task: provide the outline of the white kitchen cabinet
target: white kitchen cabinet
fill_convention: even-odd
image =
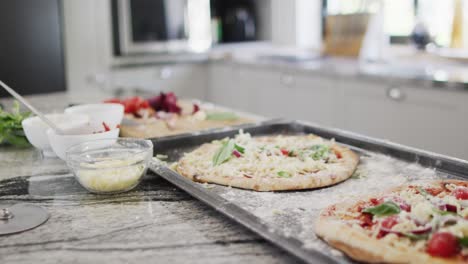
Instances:
[[[304,73],[303,72],[298,74],[282,73],[281,77],[281,83],[285,92],[283,96],[283,101],[286,103],[284,108],[285,116],[291,119],[297,119],[309,121],[329,126],[333,126],[336,125],[336,97],[339,96],[338,90],[333,86],[333,82],[330,78],[318,76],[317,74]]]
[[[248,111],[267,117],[272,118],[282,117],[292,119],[300,119],[330,125],[335,124],[333,101],[337,89],[333,88],[331,80],[314,75],[309,75],[305,73],[296,73],[279,69],[260,68],[252,67],[243,67],[239,65],[213,65],[210,72],[210,85],[209,100],[219,104],[228,106],[239,110]]]
[[[466,105],[468,101],[468,94],[461,92],[457,92],[420,87],[412,87],[405,85],[379,83],[371,81],[354,81],[341,82],[341,87],[343,95],[340,105],[342,113],[339,117],[339,127],[374,137],[388,139],[400,143],[440,153],[468,159],[468,142],[467,137],[468,125],[464,120],[468,112]]]
[[[451,91],[444,88],[438,89],[411,85],[385,81],[344,77],[338,78],[316,73],[285,71],[286,70],[216,63],[210,66],[210,77],[208,99],[219,104],[269,117],[281,117],[304,120],[351,131],[378,138],[387,139],[399,143],[461,158],[468,159],[468,122],[464,122],[468,113],[468,93],[460,91]]]
[[[110,88],[114,89],[133,90],[148,92],[146,93],[156,94],[162,91],[166,92],[171,91],[175,92],[179,97],[188,98],[206,99],[208,80],[207,66],[203,64],[166,64],[168,65],[129,67],[113,69],[109,75]]]
[[[241,68],[236,65],[215,63],[210,66],[209,77],[209,85],[208,100],[214,103],[243,111],[249,111],[255,113],[256,109],[254,106],[255,97],[254,93],[256,92],[251,84],[257,81],[250,77],[246,77],[242,71]]]

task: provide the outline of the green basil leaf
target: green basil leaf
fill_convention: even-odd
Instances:
[[[430,234],[423,234],[419,235],[410,233],[401,233],[405,236],[411,239],[412,240],[423,240],[428,239],[429,235]]]
[[[238,117],[235,113],[229,112],[215,112],[213,113],[208,113],[206,117],[207,120],[222,121],[228,121],[237,120],[238,118]]]
[[[458,238],[458,241],[460,245],[464,247],[468,247],[468,237],[460,237],[462,238]]]
[[[4,109],[0,108],[0,144],[4,143],[9,144],[20,147],[26,147],[30,145],[25,136],[22,126],[21,122],[26,118],[30,116],[30,112],[25,112],[21,113],[19,103],[16,101],[14,101],[14,106],[10,112],[5,111]]]
[[[245,150],[245,148],[239,145],[235,144],[234,146],[236,150],[243,154],[244,154]]]
[[[311,147],[312,153],[310,156],[311,158],[315,160],[326,159],[329,155],[331,153],[331,149],[326,145],[318,144],[320,145],[314,145]]]
[[[220,149],[217,151],[213,157],[213,165],[216,166],[221,164],[227,161],[232,155],[232,153],[235,148],[235,144],[234,140],[230,139],[222,145]]]
[[[431,195],[425,190],[421,187],[419,187],[417,188],[421,195],[422,195],[427,198],[427,197],[431,196],[433,195]]]
[[[387,216],[395,214],[398,214],[400,211],[400,207],[396,204],[392,202],[385,202],[381,204],[376,206],[367,208],[362,211],[362,212],[369,213],[373,215],[380,216]]]
[[[435,208],[433,208],[433,211],[438,214],[443,216],[446,215],[458,215],[457,213],[449,211],[445,211]]]
[[[289,178],[293,176],[289,173],[285,171],[280,171],[276,174],[280,177],[283,178]]]

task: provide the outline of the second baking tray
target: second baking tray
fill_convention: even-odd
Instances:
[[[314,234],[314,223],[321,210],[331,204],[342,201],[351,197],[379,191],[412,181],[447,178],[459,178],[468,179],[468,162],[461,160],[423,151],[339,130],[327,128],[302,122],[283,122],[266,123],[250,127],[244,127],[244,132],[252,133],[252,136],[282,134],[303,134],[312,133],[328,139],[334,138],[339,144],[346,145],[360,155],[361,160],[356,172],[350,179],[333,186],[313,190],[278,192],[256,192],[217,185],[196,183],[184,177],[157,161],[153,161],[150,166],[151,170],[225,215],[254,231],[266,239],[308,263],[348,263],[353,262],[341,253],[331,248]],[[168,163],[175,162],[186,152],[190,151],[202,144],[217,139],[234,136],[238,133],[237,129],[157,139],[153,139],[155,154],[163,154],[168,156]]]

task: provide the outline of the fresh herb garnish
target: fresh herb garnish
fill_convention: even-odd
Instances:
[[[0,144],[4,143],[9,144],[20,147],[24,147],[29,146],[29,143],[25,136],[22,126],[22,121],[30,116],[31,112],[20,112],[19,102],[15,101],[12,109],[10,113],[4,110],[0,106]]]
[[[435,208],[433,208],[433,211],[438,214],[443,216],[446,215],[457,215],[457,213],[449,211],[445,211]]]
[[[420,187],[417,187],[418,190],[420,194],[427,198],[427,197],[431,196],[427,191]]]
[[[237,120],[238,118],[238,117],[235,113],[229,112],[215,112],[213,113],[208,113],[206,117],[207,120],[222,121],[228,121]]]
[[[468,247],[468,237],[460,237],[462,238],[458,238],[458,241],[460,245],[464,247]]]
[[[367,208],[362,211],[362,212],[367,213],[378,216],[387,216],[395,214],[398,214],[400,211],[400,207],[396,204],[392,202],[388,201],[376,206]]]
[[[429,234],[423,234],[417,235],[419,234],[405,233],[400,233],[403,235],[411,239],[412,240],[424,240],[428,238],[429,236]]]
[[[245,148],[239,145],[235,144],[234,147],[237,151],[243,154],[244,154],[245,150]]]
[[[290,178],[292,175],[289,173],[285,171],[280,171],[276,174],[280,177],[283,178]]]
[[[313,151],[311,155],[310,153],[310,157],[315,160],[326,159],[329,155],[331,153],[331,149],[326,145],[318,144],[320,145],[315,145],[310,148]]]
[[[232,153],[235,148],[235,144],[234,140],[230,139],[231,140],[226,141],[221,147],[215,154],[213,157],[213,165],[216,166],[221,164],[227,161],[232,155]]]

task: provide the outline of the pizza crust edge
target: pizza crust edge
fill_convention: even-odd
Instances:
[[[450,260],[431,256],[409,248],[405,252],[389,245],[383,241],[373,238],[353,228],[346,225],[332,216],[329,216],[328,212],[335,209],[342,210],[353,206],[358,202],[374,197],[391,193],[407,188],[410,184],[406,184],[388,190],[384,192],[366,197],[340,203],[332,205],[323,210],[320,215],[315,224],[315,233],[332,247],[340,250],[353,259],[369,263],[427,263],[446,264],[463,263],[456,260]],[[426,182],[433,186],[449,183],[461,183],[466,181],[452,180],[435,180]]]
[[[359,156],[354,152],[348,148],[335,144],[330,147],[340,152],[342,156],[340,160],[341,168],[339,171],[331,172],[327,170],[311,174],[314,176],[303,175],[299,177],[283,178],[276,177],[256,178],[257,177],[249,178],[218,176],[204,175],[195,169],[188,166],[183,158],[179,161],[176,169],[179,174],[196,182],[205,183],[213,183],[233,187],[258,191],[278,191],[299,190],[319,188],[336,184],[345,180],[352,176],[359,162]],[[220,147],[211,143],[205,143],[196,149],[202,152],[210,152],[209,148]]]

